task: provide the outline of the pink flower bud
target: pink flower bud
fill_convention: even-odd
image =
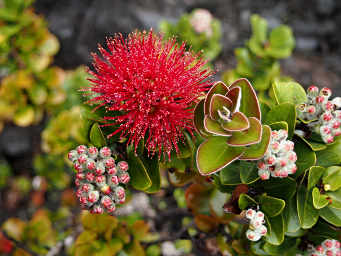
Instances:
[[[333,251],[329,250],[327,251],[326,252],[326,256],[334,256]]]
[[[333,122],[332,126],[334,129],[338,129],[340,127],[341,123],[340,122],[336,120],[336,121]]]
[[[297,160],[297,156],[295,152],[293,151],[289,153],[288,159],[292,162],[298,161]]]
[[[89,192],[87,200],[89,201],[87,202],[93,203],[97,202],[99,199],[99,192],[95,190],[90,192]]]
[[[118,168],[122,171],[127,171],[129,166],[128,167],[128,163],[125,161],[120,161],[118,164]]]
[[[123,187],[117,187],[115,191],[116,195],[119,200],[123,199],[125,196],[125,191]]]
[[[335,241],[335,248],[340,248],[340,242],[336,240]]]
[[[95,170],[96,167],[95,162],[93,159],[88,159],[87,162],[87,169],[92,171]]]
[[[82,172],[83,170],[82,164],[81,166],[80,164],[76,162],[75,164],[74,162],[74,169],[78,172]]]
[[[110,148],[106,147],[104,147],[100,149],[100,156],[103,158],[107,158],[111,156],[111,152]]]
[[[108,209],[109,208],[111,207],[113,203],[109,196],[104,196],[103,198],[102,196],[101,203],[104,207]]]
[[[320,245],[316,247],[316,251],[320,252],[318,253],[323,253],[324,252],[324,248]]]
[[[129,174],[125,173],[119,176],[119,181],[124,184],[126,184],[130,181],[130,177]]]
[[[87,153],[87,147],[84,145],[79,145],[76,149],[78,154],[80,155],[83,154]]]
[[[309,94],[312,94],[317,95],[319,91],[318,87],[314,85],[311,85],[307,90]]]
[[[331,240],[325,240],[323,243],[325,247],[329,249],[333,247],[333,241]]]
[[[70,161],[74,161],[78,158],[78,154],[76,150],[71,150],[68,154],[68,158]]]
[[[76,178],[80,180],[84,179],[85,178],[85,174],[80,172],[79,171],[76,175]]]
[[[332,111],[334,108],[334,104],[333,104],[329,101],[327,101],[324,106],[325,109],[329,111]]]
[[[109,207],[107,208],[107,212],[110,213],[114,212],[116,208],[115,207],[114,203]]]
[[[81,188],[81,190],[87,193],[92,190],[93,190],[93,186],[89,184],[85,183],[87,184],[83,184]]]
[[[291,174],[292,174],[296,173],[297,169],[297,167],[298,166],[294,165],[291,170]]]
[[[326,97],[330,97],[332,93],[331,89],[330,89],[326,87],[325,87],[321,89],[320,94]]]
[[[80,180],[76,178],[75,181],[76,186],[80,186],[81,182]]]
[[[332,136],[328,136],[326,139],[326,143],[329,144],[333,142],[334,142],[334,137]]]
[[[252,209],[248,209],[246,212],[246,217],[249,219],[255,218],[254,217],[256,213],[256,211]]]
[[[89,182],[93,182],[95,178],[95,175],[93,173],[89,172],[86,174],[86,178]]]
[[[109,175],[116,175],[117,173],[117,169],[115,166],[111,168],[107,171]]]
[[[87,159],[87,155],[83,154],[79,156],[78,160],[77,160],[80,165],[81,163],[81,165],[86,163]]]
[[[105,183],[106,180],[104,175],[98,175],[100,176],[96,176],[95,181],[96,183],[100,184]]]
[[[79,196],[79,202],[82,204],[86,204],[87,202],[87,198],[85,196],[81,196],[80,198]]]
[[[267,229],[263,224],[259,229],[261,235],[264,236],[267,234]]]
[[[274,157],[271,156],[266,160],[267,164],[272,165],[276,162],[274,161],[276,161]]]
[[[111,158],[106,159],[105,163],[105,167],[107,168],[111,168],[115,166],[115,160],[114,159],[110,157]]]
[[[316,110],[315,106],[309,106],[307,110],[309,114],[313,114],[317,111]]]
[[[92,213],[97,214],[101,214],[105,211],[104,210],[101,206],[97,205],[95,206],[94,206],[91,212]]]
[[[96,158],[98,154],[98,149],[95,147],[89,147],[88,152],[90,157],[92,158]]]
[[[109,186],[105,184],[105,185],[101,187],[101,191],[105,194],[110,194],[111,190]]]
[[[317,104],[322,103],[324,102],[324,97],[322,96],[317,96],[316,99],[316,103],[319,103]]]
[[[119,180],[118,176],[115,175],[111,177],[111,180],[112,184],[117,185],[119,184]]]
[[[324,121],[328,121],[332,120],[333,117],[332,116],[330,113],[326,113],[322,115],[322,117]]]
[[[83,191],[80,189],[79,188],[76,192],[76,195],[79,199],[82,195]]]
[[[287,165],[287,161],[285,159],[281,159],[283,160],[280,160],[280,163],[281,167],[285,167]]]

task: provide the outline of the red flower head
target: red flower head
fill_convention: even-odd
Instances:
[[[177,143],[183,139],[183,131],[188,130],[191,134],[193,130],[193,109],[198,98],[205,90],[211,86],[211,82],[208,78],[213,73],[204,68],[205,62],[199,56],[187,51],[184,43],[180,46],[172,39],[164,42],[162,36],[149,32],[137,32],[131,33],[126,40],[120,33],[107,40],[107,51],[99,45],[99,50],[103,58],[93,54],[95,72],[89,72],[94,78],[90,79],[91,85],[89,91],[95,95],[91,101],[106,107],[106,111],[115,111],[119,115],[106,116],[105,120],[112,120],[118,127],[110,136],[119,133],[124,137],[128,137],[128,144],[133,144],[136,149],[141,139],[145,139],[145,145],[151,155],[158,151],[159,158],[162,151],[169,156],[172,149],[178,150]]]

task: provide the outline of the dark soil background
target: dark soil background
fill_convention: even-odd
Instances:
[[[184,13],[196,8],[205,8],[209,10],[222,22],[223,32],[223,51],[216,62],[216,68],[218,72],[234,66],[235,62],[233,55],[233,49],[244,44],[245,40],[250,36],[250,29],[249,18],[251,14],[258,13],[267,19],[270,27],[274,27],[282,23],[288,24],[293,29],[296,40],[296,48],[292,58],[282,61],[283,73],[292,76],[302,85],[307,86],[313,83],[321,87],[326,86],[337,89],[337,94],[341,95],[341,1],[335,0],[237,0],[57,0],[36,0],[35,5],[37,11],[45,16],[49,23],[50,30],[61,40],[61,50],[56,59],[56,64],[64,68],[72,68],[82,64],[90,64],[90,52],[96,51],[97,43],[102,43],[106,37],[118,32],[126,34],[136,29],[148,29],[152,27],[156,30],[160,21],[164,19],[174,21]]]

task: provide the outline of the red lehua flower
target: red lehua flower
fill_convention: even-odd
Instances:
[[[115,122],[107,125],[117,125],[117,129],[107,137],[120,133],[122,137],[129,137],[128,144],[133,144],[136,149],[140,141],[145,138],[145,146],[151,154],[158,152],[159,158],[162,151],[170,156],[172,149],[178,150],[177,143],[182,140],[184,131],[193,132],[193,109],[198,99],[213,83],[208,79],[213,73],[204,67],[205,63],[199,56],[187,51],[184,43],[178,47],[174,39],[164,42],[162,36],[155,34],[151,31],[148,33],[138,31],[130,34],[126,40],[120,33],[113,38],[107,40],[108,51],[99,45],[99,50],[103,59],[93,53],[95,72],[89,71],[95,77],[89,80],[92,84],[88,90],[95,95],[91,102],[98,103],[109,111],[119,111],[119,115],[108,116],[104,118]]]

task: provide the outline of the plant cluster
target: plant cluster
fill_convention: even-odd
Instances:
[[[59,48],[59,43],[56,37],[48,31],[46,23],[44,19],[34,13],[30,6],[32,1],[21,0],[19,1],[8,1],[4,0],[0,2],[0,29],[1,33],[0,42],[0,77],[1,81],[0,98],[0,127],[4,126],[4,122],[11,121],[20,126],[26,126],[37,123],[42,119],[45,109],[50,109],[63,102],[66,96],[61,86],[64,77],[63,70],[55,67],[50,67],[53,57],[57,52]]]
[[[198,89],[207,88],[210,84],[200,87],[203,79],[199,74],[208,74],[201,66],[196,66],[200,61],[189,60],[190,68],[174,65],[171,71],[162,73],[162,80],[154,72],[140,72],[140,53],[144,54],[144,66],[148,66],[148,59],[162,59],[164,51],[153,51],[155,45],[159,46],[157,36],[150,32],[145,34],[133,33],[126,41],[116,38],[108,42],[109,52],[99,48],[105,60],[95,56],[96,73],[88,90],[95,93],[90,102],[107,109],[105,120],[118,120],[119,126],[109,122],[98,128],[109,138],[113,134],[121,134],[109,144],[120,150],[121,154],[127,155],[131,184],[134,188],[148,192],[155,192],[159,191],[163,169],[168,169],[170,182],[175,185],[182,185],[191,182],[185,193],[186,204],[192,211],[197,228],[203,232],[212,232],[222,225],[240,232],[230,232],[230,239],[225,239],[218,233],[215,238],[220,250],[226,250],[233,255],[278,255],[293,255],[303,252],[327,239],[339,239],[341,223],[341,211],[339,207],[341,183],[341,156],[338,150],[340,141],[336,138],[333,144],[326,143],[323,139],[316,141],[316,136],[308,132],[312,122],[307,122],[297,113],[311,97],[310,88],[307,95],[299,83],[275,81],[272,85],[272,104],[260,103],[255,90],[251,83],[245,78],[236,81],[229,85],[219,82],[212,85],[210,89],[193,95],[188,92],[178,91],[179,77],[174,76],[173,69],[188,78],[187,72],[198,76],[186,81],[194,82]],[[178,112],[184,98],[188,107],[197,104],[192,110],[192,119],[195,130],[188,129],[190,124],[178,127],[174,130],[163,125],[170,122],[175,124],[171,111]],[[323,104],[330,106],[327,111],[331,116],[336,117],[338,100],[328,101],[330,89],[322,89]],[[185,54],[171,43],[174,50],[164,53],[168,56],[167,61],[171,63]],[[155,70],[159,70],[166,64],[160,61],[152,64]],[[137,94],[142,92],[147,97],[142,104]],[[155,157],[153,151],[160,155],[166,153],[170,158]],[[174,93],[179,101],[168,102]],[[186,140],[179,140],[179,132],[190,131],[182,134]],[[165,139],[171,141],[172,147],[165,146]],[[156,140],[152,148],[149,144],[152,139]],[[164,94],[164,88],[173,94]],[[136,97],[127,99],[132,92]],[[168,43],[161,49],[168,49]],[[164,139],[161,131],[167,133]],[[273,54],[269,49],[265,54]],[[161,134],[152,138],[147,136]],[[240,222],[248,224],[240,226]],[[162,83],[167,80],[167,86]],[[107,131],[101,129],[110,127]],[[126,46],[122,47],[122,41]]]
[[[280,76],[280,67],[279,60],[281,59],[290,57],[295,45],[295,40],[291,28],[285,25],[281,25],[269,31],[267,21],[263,18],[256,14],[251,16],[252,37],[246,42],[245,47],[236,48],[234,52],[237,60],[237,65],[235,69],[227,71],[223,74],[223,80],[227,85],[239,78],[248,78],[256,90],[262,95],[262,93],[270,88],[273,80],[278,79],[286,80],[288,78]]]
[[[219,20],[215,19],[209,11],[205,9],[194,9],[191,13],[182,15],[176,23],[177,24],[173,24],[167,21],[160,22],[160,31],[164,33],[164,37],[167,39],[175,37],[178,43],[186,42],[187,46],[187,49],[191,49],[195,52],[201,52],[204,58],[210,61],[214,60],[220,53],[222,48],[220,40],[221,40],[221,24]]]

